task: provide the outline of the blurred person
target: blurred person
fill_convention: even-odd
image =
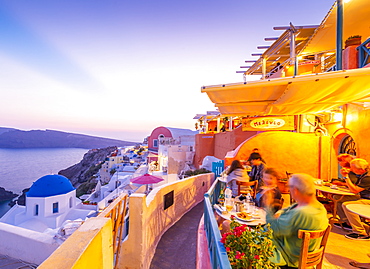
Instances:
[[[266,204],[266,200],[268,195],[271,195],[273,200],[275,212],[282,208],[282,195],[278,187],[277,182],[278,184],[279,175],[277,171],[273,168],[265,168],[267,169],[263,170],[262,178],[264,185],[262,186],[261,187],[256,195],[256,205],[259,207],[263,207],[264,209],[267,205]]]
[[[266,221],[270,224],[273,231],[273,242],[277,248],[274,251],[274,256],[269,259],[279,266],[283,266],[298,267],[298,264],[302,240],[298,238],[298,230],[322,230],[328,228],[328,223],[327,212],[325,208],[316,198],[316,191],[313,177],[307,174],[293,174],[289,180],[288,184],[292,198],[296,201],[296,203],[275,213],[274,212],[273,201],[272,196],[266,199]],[[319,246],[320,241],[318,239],[314,244],[310,245],[309,251],[312,251]]]
[[[230,166],[226,173],[227,177],[227,181],[226,179],[227,184],[231,189],[232,190],[232,194],[234,197],[238,196],[238,188],[237,181],[243,181],[247,182],[249,181],[249,177],[247,172],[244,168],[244,167],[240,162],[239,160],[233,160],[233,161]],[[250,187],[245,187],[248,188]]]

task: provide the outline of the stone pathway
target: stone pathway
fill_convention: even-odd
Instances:
[[[204,203],[201,202],[187,213],[164,234],[159,242],[155,253],[151,263],[150,269],[165,269],[169,268],[184,269],[196,269],[196,256],[197,234],[199,223],[204,211]]]

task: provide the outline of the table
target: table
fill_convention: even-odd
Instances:
[[[345,207],[350,211],[366,219],[370,219],[370,205],[364,204],[349,204]]]
[[[250,221],[243,221],[236,218],[234,219],[238,222],[242,224],[245,224],[249,226],[253,226],[262,225],[266,224],[266,213],[264,209],[260,208],[256,208],[255,219]],[[237,216],[236,215],[237,212],[234,209],[231,211],[223,214],[223,213],[216,209],[217,210],[215,210],[218,215],[227,220],[231,220],[231,215]]]
[[[337,217],[337,205],[340,200],[346,195],[351,196],[356,195],[350,191],[347,187],[340,186],[336,189],[333,189],[328,186],[316,185],[316,189],[327,194],[327,198],[333,201],[333,216],[329,218],[329,223],[332,224],[335,222],[339,222],[339,220]],[[339,198],[334,198],[335,195],[339,196]]]

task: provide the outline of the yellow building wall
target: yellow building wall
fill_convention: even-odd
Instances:
[[[76,231],[46,260],[37,268],[42,269],[48,269],[52,268],[65,269],[109,269],[113,268],[113,257],[112,234],[112,224],[111,219],[105,218],[90,218]]]
[[[316,178],[325,178],[329,177],[330,153],[330,138],[317,136],[312,133],[299,133],[283,131],[270,131],[268,132],[260,133],[248,139],[238,148],[238,152],[234,159],[243,160],[247,160],[250,154],[254,148],[258,148],[260,153],[268,166],[273,167],[279,172],[281,178],[286,178],[286,172],[293,173],[306,173],[311,175]],[[227,164],[231,162],[231,160],[227,160]]]

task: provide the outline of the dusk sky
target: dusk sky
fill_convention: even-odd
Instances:
[[[24,130],[39,129],[49,129],[140,142],[157,126],[194,129],[194,115],[215,109],[214,105],[200,89],[204,85],[239,82],[243,81],[243,76],[234,72],[248,60],[258,59],[250,54],[261,52],[256,46],[272,44],[264,41],[264,37],[278,37],[282,32],[273,30],[273,26],[286,26],[291,22],[295,25],[319,25],[335,1],[331,0],[199,0],[173,1],[157,0],[146,1],[136,0],[106,1],[84,0],[45,1],[35,0],[0,0],[0,127],[10,127]]]

